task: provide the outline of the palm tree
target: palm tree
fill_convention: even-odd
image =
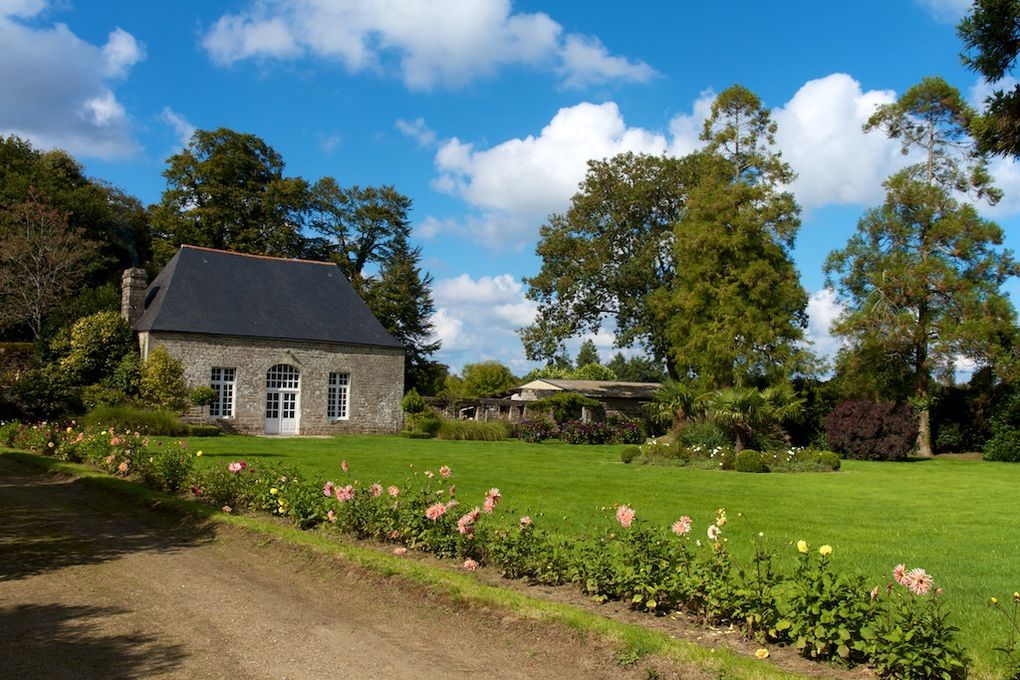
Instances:
[[[708,395],[708,413],[711,418],[730,431],[734,439],[734,446],[737,453],[744,449],[745,442],[758,432],[768,427],[800,414],[804,401],[796,397],[791,386],[786,383],[760,390],[754,388],[732,387],[722,389]]]
[[[670,424],[672,430],[678,429],[683,423],[696,418],[704,414],[704,394],[699,393],[692,384],[667,379],[653,394],[652,401],[645,405],[650,419],[663,424]]]

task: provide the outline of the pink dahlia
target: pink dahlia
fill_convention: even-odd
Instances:
[[[469,558],[464,561],[463,566],[466,570],[471,571],[476,571],[479,565],[474,559]]]
[[[489,488],[486,494],[485,500],[483,504],[483,511],[491,514],[500,501],[501,499],[501,494],[498,488]]]
[[[379,497],[382,493],[383,489],[380,483],[375,483],[370,486],[370,493],[372,497]]]
[[[683,516],[671,525],[671,531],[678,536],[686,535],[691,531],[692,525],[692,519],[688,516]]]
[[[121,473],[126,473],[128,470],[129,466],[127,462],[126,461],[122,461],[118,466],[117,470]]]
[[[933,586],[933,578],[923,568],[915,568],[906,575],[908,589],[914,594],[922,596],[928,594]]]
[[[334,510],[329,510],[327,513],[327,520],[332,523],[335,523],[337,519],[336,514]]]
[[[231,513],[232,511],[232,507],[228,505],[223,505],[221,509],[225,513]]]
[[[491,498],[487,497],[484,501],[483,506],[483,511],[488,514],[492,513],[496,506],[496,501]]]
[[[232,462],[228,464],[228,471],[232,473],[232,474],[236,474],[240,472],[243,468],[239,462]]]
[[[442,503],[435,503],[427,508],[425,512],[426,518],[432,521],[436,521],[447,512],[447,506]]]
[[[878,586],[875,586],[870,593],[870,599],[873,601],[877,600],[878,596],[879,596],[880,590]]]
[[[341,463],[341,470],[346,473],[348,471],[348,467],[349,467],[347,462],[345,458]]]
[[[341,502],[347,502],[353,499],[354,495],[354,488],[349,484],[342,487],[337,487],[335,492],[337,500]]]
[[[394,548],[393,553],[394,554],[400,556],[405,555],[407,552],[407,548],[402,546]]]
[[[335,491],[335,486],[332,481],[328,481],[324,484],[322,489],[324,496],[329,497],[333,496]]]
[[[451,476],[452,472],[451,468],[445,465],[444,465],[439,468],[439,474],[443,479],[447,479]]]
[[[395,498],[399,495],[400,491],[398,487],[394,485],[390,485],[387,490],[390,496]]]
[[[635,511],[627,505],[622,505],[617,509],[616,518],[623,528],[629,528],[634,520],[636,515]]]
[[[901,563],[894,568],[892,574],[895,582],[902,586],[908,586],[907,577],[907,573],[905,565]]]
[[[520,518],[519,524],[521,529],[529,528],[533,523],[532,519],[529,515],[525,515]]]
[[[472,513],[467,513],[458,520],[457,527],[459,533],[463,535],[473,535],[474,531],[474,521],[472,517]]]

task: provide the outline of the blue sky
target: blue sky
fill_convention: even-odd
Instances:
[[[810,335],[823,352],[834,348],[824,329],[839,309],[823,287],[822,263],[828,251],[845,243],[863,209],[882,200],[881,181],[904,163],[895,144],[859,128],[876,105],[890,101],[926,75],[941,75],[978,102],[988,88],[961,65],[954,25],[970,4],[960,0],[838,2],[510,2],[506,0],[265,0],[146,2],[111,0],[0,0],[0,133],[29,137],[39,148],[63,147],[81,159],[90,175],[109,181],[148,203],[159,201],[166,158],[180,148],[193,128],[227,127],[259,135],[284,156],[288,173],[312,180],[331,174],[343,185],[392,184],[415,201],[412,219],[427,269],[435,277],[436,329],[445,344],[439,358],[455,367],[490,357],[527,371],[516,329],[534,318],[520,281],[540,268],[533,250],[545,215],[565,209],[589,159],[630,151],[682,154],[696,148],[697,131],[715,93],[738,81],[760,95],[779,123],[779,147],[800,177],[792,187],[805,211],[794,257],[812,299]],[[985,213],[1004,226],[1010,248],[1020,246],[1020,168],[1000,159],[992,166],[1007,199]],[[594,337],[605,357],[613,352],[610,329]]]

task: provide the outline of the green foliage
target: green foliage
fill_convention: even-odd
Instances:
[[[578,368],[589,365],[600,365],[600,360],[596,345],[592,339],[586,339],[580,346],[577,357],[574,363]]]
[[[408,413],[405,417],[405,424],[404,431],[407,436],[419,436],[422,438],[429,438],[434,437],[438,433],[442,423],[442,420],[433,410],[429,409],[419,413]]]
[[[406,393],[402,400],[402,410],[407,414],[418,414],[423,412],[429,407],[424,398],[413,388]]]
[[[461,440],[496,441],[509,438],[513,429],[510,423],[501,420],[489,421],[478,421],[452,420],[442,419],[436,435],[437,438],[447,440]]]
[[[187,429],[176,414],[168,411],[155,411],[129,406],[103,406],[86,413],[80,420],[83,427],[100,428],[113,428],[117,431],[136,431],[151,435],[166,435],[175,436],[187,434]]]
[[[143,453],[137,457],[137,469],[146,484],[154,488],[170,493],[176,493],[182,491],[186,486],[191,476],[196,456],[181,447],[167,446],[148,451],[147,455]]]
[[[1005,676],[1007,680],[1020,680],[1020,592],[1013,592],[1011,607],[1007,608],[995,597],[990,598],[993,608],[1004,617],[1007,625],[1006,638],[1002,645],[994,649],[1002,655],[1006,663]]]
[[[123,391],[101,385],[90,385],[83,388],[81,392],[81,402],[84,408],[90,411],[100,407],[106,407],[117,406],[127,401],[127,396]]]
[[[583,365],[579,364],[577,368],[570,372],[568,379],[575,380],[611,381],[617,380],[616,376],[610,368],[601,365],[597,363],[588,363]]]
[[[0,422],[0,446],[7,447],[11,447],[21,427],[21,423],[17,421],[13,420],[12,421]]]
[[[664,320],[671,361],[680,375],[692,375],[707,389],[787,378],[807,360],[800,344],[806,324],[807,298],[790,253],[799,225],[799,208],[787,188],[795,175],[775,149],[775,124],[757,96],[736,84],[716,97],[700,138],[707,142],[705,150],[692,155],[697,179],[688,192],[685,209],[674,227],[673,258],[677,274],[671,291],[657,291],[650,302],[658,318]]]
[[[781,620],[776,623],[773,635],[790,643],[808,658],[831,661],[850,666],[867,660],[868,656],[863,653],[864,628],[872,619],[874,613],[863,578],[833,572],[828,555],[812,555],[804,542],[798,565],[791,583],[781,593],[780,602]]]
[[[617,352],[606,365],[620,381],[633,382],[661,382],[666,379],[667,375],[661,364],[652,359],[640,356],[633,356],[626,359],[621,352]]]
[[[977,140],[982,151],[1008,156],[1020,156],[1020,136],[1016,133],[1020,125],[1020,86],[1003,81],[1014,68],[1020,49],[1016,37],[1020,28],[1020,7],[1015,2],[998,0],[975,0],[969,14],[959,23],[958,32],[966,51],[961,55],[965,64],[980,75],[983,80],[994,85],[999,85],[984,102],[984,113],[970,122],[970,128]]]
[[[1007,462],[1020,462],[1020,429],[999,428],[985,444],[983,451],[983,458],[990,461]]]
[[[203,407],[208,406],[216,400],[217,394],[215,390],[208,386],[201,385],[193,388],[188,395],[188,400],[192,405]]]
[[[72,384],[87,385],[110,380],[117,371],[123,359],[128,355],[137,352],[133,334],[127,323],[115,312],[100,312],[76,321],[71,327],[67,340],[66,351],[59,360],[60,369],[65,373]]]
[[[150,351],[141,369],[139,388],[139,396],[144,403],[158,410],[166,410],[181,413],[185,406],[186,389],[183,377],[183,366],[177,359],[171,356],[164,346],[159,346]]]
[[[686,448],[698,448],[706,450],[719,449],[731,445],[725,430],[718,424],[711,420],[698,420],[684,424],[677,434],[677,441]]]
[[[154,247],[156,263],[165,263],[183,243],[267,255],[298,257],[305,254],[306,242],[300,231],[301,217],[309,202],[307,183],[303,179],[283,177],[284,159],[259,137],[221,128],[215,131],[196,130],[186,148],[169,158],[164,174],[168,184],[160,202],[149,210],[154,233],[159,235]]]
[[[918,454],[932,456],[930,417],[932,375],[951,376],[954,361],[961,354],[1005,374],[1013,371],[1011,350],[1016,334],[1014,309],[1000,287],[1019,270],[1009,251],[1000,250],[1004,234],[999,226],[981,217],[972,204],[959,202],[958,195],[969,194],[994,204],[1002,194],[992,186],[984,155],[978,153],[966,127],[974,114],[957,90],[940,78],[927,78],[908,90],[897,102],[879,106],[864,128],[877,129],[902,142],[903,152],[919,152],[923,159],[888,178],[884,204],[865,213],[845,248],[831,253],[825,266],[828,284],[836,288],[844,308],[832,331],[848,340],[848,351],[884,358],[874,366],[901,384],[910,376],[911,398],[919,405]],[[866,358],[856,363],[867,370],[870,363]]]
[[[654,393],[652,399],[645,407],[648,414],[652,421],[662,425],[667,425],[672,429],[676,429],[704,414],[705,408],[703,396],[699,389],[692,383],[688,381],[676,381],[667,379]]]
[[[574,392],[562,391],[528,403],[528,410],[543,413],[549,412],[556,423],[561,424],[567,420],[581,418],[583,408],[597,409],[602,407],[599,401]]]
[[[629,464],[641,455],[641,447],[636,445],[627,445],[621,451],[620,458],[622,463]]]
[[[777,426],[784,420],[797,417],[800,413],[804,401],[796,397],[791,386],[787,382],[760,390],[753,388],[728,388],[716,391],[706,396],[708,417],[729,432],[738,453],[745,444],[761,437],[771,427]]]
[[[770,469],[762,454],[757,451],[750,449],[745,449],[736,454],[736,459],[734,469],[739,472],[758,473],[768,473]]]
[[[671,289],[677,269],[665,246],[672,240],[672,228],[682,214],[687,190],[694,180],[694,160],[627,153],[605,160],[590,160],[585,178],[566,213],[551,215],[543,226],[536,252],[543,262],[539,274],[526,280],[528,298],[539,303],[536,323],[520,332],[529,359],[550,361],[561,354],[564,339],[599,330],[607,317],[614,320],[619,346],[643,345],[660,365],[665,365],[671,353],[665,335],[665,319],[656,315],[648,302],[654,291]]]
[[[516,386],[517,380],[506,366],[497,361],[486,361],[478,363],[466,364],[462,370],[464,396],[468,398],[491,397],[507,391]]]
[[[106,383],[110,387],[123,391],[126,395],[137,395],[139,388],[141,365],[140,354],[136,351],[132,351],[125,354]]]
[[[10,397],[15,406],[27,419],[32,420],[60,417],[78,411],[81,405],[79,392],[68,384],[66,377],[55,365],[50,364],[36,369],[32,369],[22,374],[9,390]]]

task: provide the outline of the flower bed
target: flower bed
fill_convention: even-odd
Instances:
[[[656,465],[686,466],[757,473],[778,472],[823,472],[840,470],[841,465],[839,456],[832,452],[799,447],[763,452],[746,449],[737,454],[730,446],[685,446],[681,443],[653,440],[639,447],[629,447],[621,453],[621,462]]]
[[[493,488],[477,499],[458,498],[453,471],[444,466],[434,470],[411,471],[402,483],[385,486],[381,480],[357,480],[345,461],[339,465],[335,479],[324,482],[307,478],[286,466],[254,464],[241,460],[206,468],[193,467],[201,451],[189,452],[184,442],[147,451],[145,439],[134,433],[90,432],[44,424],[33,426],[0,426],[0,443],[73,460],[88,461],[122,476],[136,474],[148,484],[168,490],[183,489],[227,512],[264,511],[292,519],[297,525],[388,542],[397,556],[414,549],[458,561],[465,570],[488,566],[507,577],[547,584],[573,584],[597,600],[623,600],[635,609],[658,614],[684,612],[707,624],[735,626],[761,644],[791,645],[808,658],[844,665],[868,664],[884,677],[965,677],[967,661],[944,606],[941,591],[923,569],[896,565],[886,583],[875,584],[835,568],[836,552],[828,544],[814,549],[802,540],[787,548],[758,534],[751,559],[740,560],[727,548],[729,517],[720,509],[711,525],[697,528],[689,516],[678,517],[669,528],[643,522],[639,510],[623,504],[607,510],[607,517],[583,536],[563,537],[529,516],[508,516],[500,490]]]

